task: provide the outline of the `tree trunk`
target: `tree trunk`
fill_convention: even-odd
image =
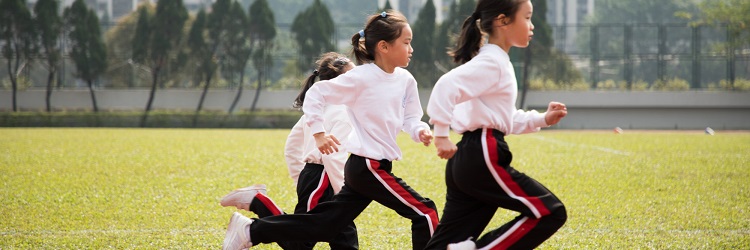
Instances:
[[[46,108],[47,112],[51,112],[51,97],[53,86],[54,76],[56,73],[53,67],[50,67],[49,73],[48,74],[47,85],[45,101],[46,101]]]
[[[260,71],[258,77],[258,83],[254,97],[250,111],[253,112],[254,112],[256,108],[257,102],[259,98],[260,93],[262,89],[263,79],[263,75],[264,75],[263,71]]]
[[[95,95],[93,88],[93,81],[89,79],[88,81],[87,79],[88,86],[90,93],[92,101],[93,109],[95,113],[98,112],[98,107]]]
[[[197,122],[199,115],[200,111],[202,110],[203,104],[209,88],[212,77],[212,73],[209,73],[206,78],[206,84],[205,84],[200,98],[199,103],[194,116],[193,121],[193,127],[197,127]]]
[[[150,112],[154,98],[156,89],[158,82],[159,69],[158,67],[153,69],[152,74],[152,86],[151,88],[149,97],[145,111],[142,117],[140,127],[145,127],[149,111]]]
[[[228,113],[231,114],[232,114],[241,97],[243,91],[244,71],[243,69],[240,74],[240,76],[239,87],[236,95],[229,109]]]
[[[11,81],[12,89],[12,108],[14,112],[18,111],[17,104],[17,76],[16,72],[18,69],[20,61],[20,52],[17,51],[17,53],[15,59],[15,67],[12,67],[12,63],[9,59],[8,63],[8,67],[9,77]],[[12,50],[11,53],[12,53],[17,50],[18,46],[16,45],[16,50]],[[11,43],[11,45],[15,44],[15,43]]]

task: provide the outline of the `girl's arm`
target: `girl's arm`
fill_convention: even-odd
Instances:
[[[301,170],[304,168],[305,164],[303,161],[304,136],[303,127],[305,118],[303,115],[294,126],[291,130],[287,138],[285,145],[284,151],[284,155],[287,165],[290,176],[294,181],[295,185],[296,186]]]
[[[509,132],[512,134],[521,134],[537,132],[543,127],[547,127],[548,125],[545,121],[544,117],[545,115],[534,110],[526,111],[519,109],[513,113],[512,119],[513,125],[513,130]]]
[[[307,118],[306,125],[310,127],[313,135],[325,131],[323,124],[323,117],[326,105],[351,104],[355,101],[358,94],[358,90],[357,85],[355,68],[333,79],[317,82],[307,91],[302,110]]]
[[[329,133],[339,139],[341,145],[338,152],[327,155],[322,155],[323,164],[327,174],[336,194],[343,185],[344,174],[344,167],[348,157],[348,153],[345,148],[347,144],[347,139],[352,131],[353,129],[349,121],[344,109],[340,109],[343,114],[334,115],[337,116],[331,121],[332,123]]]
[[[413,81],[407,89],[403,104],[405,109],[404,114],[404,119],[402,127],[402,130],[410,135],[415,142],[422,142],[426,145],[430,145],[427,140],[432,138],[431,133],[429,135],[425,135],[423,131],[429,132],[430,128],[427,124],[421,121],[424,114],[421,105],[420,99],[418,93],[416,81]]]

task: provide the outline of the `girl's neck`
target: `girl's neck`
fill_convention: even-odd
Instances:
[[[375,58],[374,63],[377,66],[382,70],[387,73],[390,74],[394,72],[395,70],[395,66],[392,65],[379,58]]]
[[[500,37],[495,36],[493,37],[489,37],[488,42],[489,44],[493,44],[498,46],[502,49],[507,53],[509,53],[509,51],[511,47],[512,46],[505,41],[507,40],[505,40]]]

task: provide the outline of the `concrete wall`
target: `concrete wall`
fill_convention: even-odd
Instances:
[[[568,105],[569,115],[555,128],[568,129],[611,129],[615,127],[626,129],[702,129],[709,127],[719,130],[750,130],[750,93],[746,92],[600,92],[593,91],[579,92],[559,92],[530,92],[526,98],[526,109],[545,110],[549,101],[559,101]],[[148,99],[149,90],[97,90],[96,95],[100,110],[143,110]],[[158,90],[153,104],[154,109],[195,111],[201,94],[201,90]],[[55,110],[90,110],[92,105],[89,92],[85,90],[65,90],[53,92],[52,105]],[[262,92],[257,105],[258,109],[290,109],[292,101],[298,94],[297,90]],[[22,110],[40,111],[45,109],[44,90],[27,90],[18,92],[17,105]],[[204,104],[204,110],[213,110],[226,111],[237,93],[230,90],[210,90]],[[5,112],[12,110],[11,91],[0,91],[0,111]],[[251,90],[243,93],[237,109],[249,109],[255,92]],[[421,100],[425,106],[429,98],[430,90],[420,90]]]

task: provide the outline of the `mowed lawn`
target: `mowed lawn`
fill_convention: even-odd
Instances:
[[[237,209],[218,206],[219,199],[233,189],[257,183],[268,184],[270,196],[282,207],[291,211],[296,201],[295,191],[283,160],[283,147],[288,130],[148,129],[11,128],[1,128],[0,137],[0,249],[217,249],[221,246],[229,216]],[[700,131],[626,131],[623,135],[607,131],[571,131],[547,130],[540,133],[507,137],[514,156],[513,166],[541,182],[559,196],[566,205],[569,218],[564,227],[539,248],[544,249],[750,249],[750,132],[718,131],[713,137]],[[422,195],[434,199],[441,213],[445,199],[444,162],[437,157],[433,146],[427,147],[411,141],[403,132],[399,139],[405,159],[394,163],[394,172]],[[373,203],[356,219],[361,249],[411,249],[410,223],[381,205]],[[500,210],[487,229],[498,227],[516,214]],[[264,244],[257,249],[281,249],[274,244]],[[328,249],[327,244],[319,243],[315,249]]]

